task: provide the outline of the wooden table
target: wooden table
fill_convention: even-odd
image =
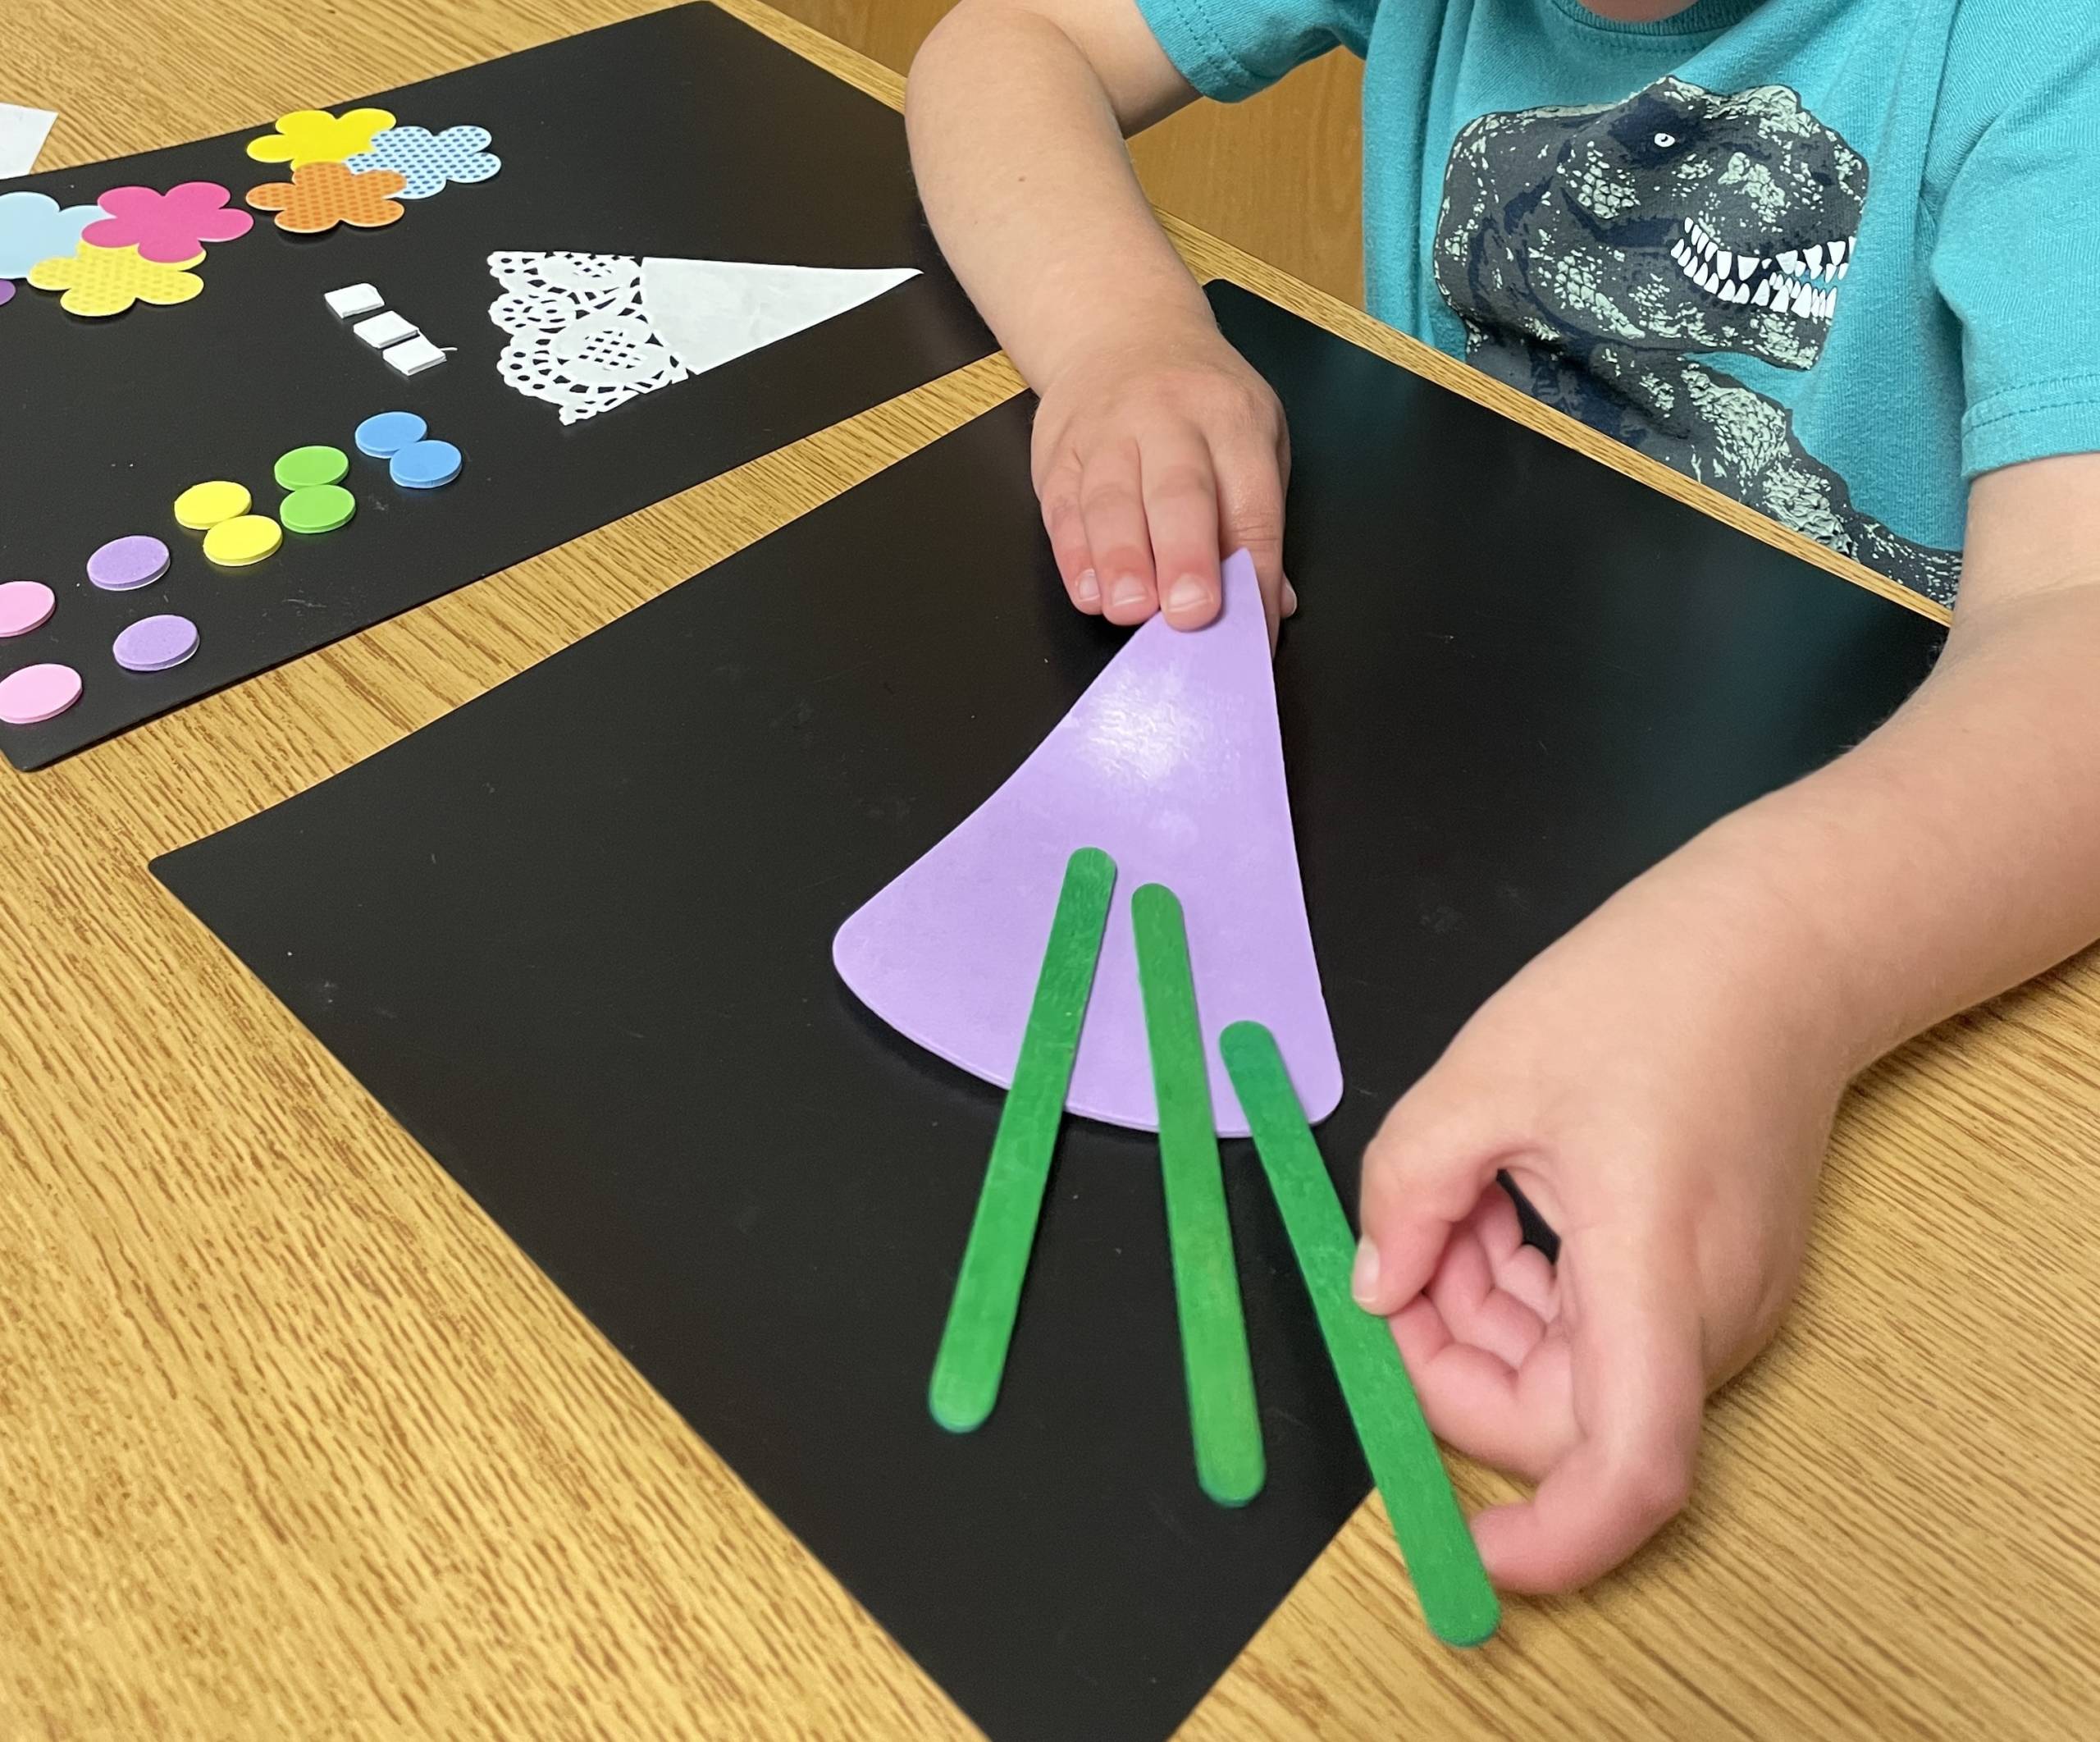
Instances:
[[[1018,382],[998,359],[33,777],[0,777],[0,1727],[4,1736],[941,1737],[971,1732],[945,1698],[330,1057],[147,876],[149,857],[236,821],[365,757],[1011,394]],[[2100,1221],[2100,986],[2089,961],[1950,1026],[1872,1073],[1842,1121],[1801,1303],[1770,1355],[1714,1406],[1699,1497],[1632,1568],[1576,1599],[1513,1605],[1498,1641],[1463,1657],[1427,1642],[1374,1502],[1359,1514],[1190,1721],[1191,1736],[2074,1736],[2100,1725],[2099,1258],[2078,1231]],[[47,164],[144,149],[423,76],[641,10],[630,0],[381,1],[304,13],[257,0],[167,6],[15,0],[0,19],[1,95],[62,110]],[[1200,235],[1178,231],[1189,258],[1779,543],[1790,537]],[[898,82],[746,0],[730,8],[885,99]],[[1507,1492],[1498,1477],[1463,1469],[1469,1503]]]

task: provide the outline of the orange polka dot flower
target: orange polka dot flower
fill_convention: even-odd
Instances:
[[[278,228],[294,234],[322,234],[340,223],[366,228],[383,227],[403,217],[404,208],[394,199],[407,185],[404,176],[395,170],[378,169],[354,173],[340,162],[307,163],[294,170],[292,181],[263,184],[249,191],[246,202],[256,209],[276,213]]]

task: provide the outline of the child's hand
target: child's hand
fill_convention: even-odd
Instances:
[[[1083,354],[1044,386],[1034,427],[1033,473],[1061,575],[1076,606],[1121,624],[1138,624],[1160,610],[1176,629],[1199,628],[1215,618],[1221,601],[1220,557],[1244,546],[1253,557],[1273,638],[1279,618],[1295,610],[1296,597],[1281,573],[1281,534],[1288,443],[1280,405],[1267,383],[1214,329],[1179,320],[1167,328]]]
[[[1358,1299],[1391,1321],[1431,1424],[1456,1447],[1538,1483],[1529,1501],[1483,1511],[1473,1526],[1487,1570],[1499,1584],[1518,1591],[1565,1590],[1604,1574],[1678,1511],[1691,1491],[1705,1394],[1746,1364],[1770,1337],[1792,1292],[1845,1067],[1795,989],[1814,976],[1760,955],[1758,915],[1659,885],[1652,876],[1634,885],[1525,969],[1481,1010],[1387,1118],[1365,1157]],[[1497,1172],[1504,1169],[1561,1238],[1557,1264],[1520,1243],[1518,1218]]]

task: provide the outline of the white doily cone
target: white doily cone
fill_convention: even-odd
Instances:
[[[504,253],[490,256],[490,269],[504,291],[491,306],[491,319],[510,336],[498,362],[502,377],[518,391],[556,405],[564,424],[578,422],[810,327],[873,299],[918,275],[915,269],[839,269],[573,253]]]

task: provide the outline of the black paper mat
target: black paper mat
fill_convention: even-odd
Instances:
[[[47,725],[0,728],[0,752],[30,769],[583,533],[988,354],[993,345],[940,260],[917,207],[899,115],[710,5],[655,13],[369,98],[406,125],[486,126],[504,167],[494,179],[411,202],[390,226],[294,238],[261,213],[249,235],[208,249],[200,297],[97,321],[63,313],[55,295],[23,286],[0,313],[0,421],[8,434],[0,479],[0,579],[40,578],[60,594],[46,627],[0,645],[0,674],[45,660],[72,665],[85,681],[80,702]],[[919,267],[924,277],[818,327],[572,427],[499,377],[490,254],[566,251],[832,267]],[[171,502],[187,484],[221,477],[247,484],[263,513],[281,501],[270,471],[280,453],[313,442],[352,453],[358,517],[337,533],[299,538],[253,569],[216,569],[172,518]],[[288,171],[247,158],[245,143],[272,126],[192,144],[0,184],[84,204],[112,185],[217,181],[235,197]],[[355,455],[351,432],[365,416],[394,408],[413,409],[467,455],[460,480],[431,493],[395,487],[384,464]],[[454,355],[404,381],[325,307],[325,292],[362,281]],[[171,672],[135,675],[116,666],[109,644],[126,623],[170,610],[199,624],[200,652]],[[139,532],[163,537],[176,553],[167,578],[134,593],[100,593],[84,578],[88,555],[107,539]]]
[[[1067,1127],[1001,1405],[978,1435],[952,1438],[928,1419],[923,1391],[998,1110],[998,1096],[883,1030],[835,981],[827,949],[839,921],[981,802],[1052,727],[1123,638],[1063,603],[1028,487],[1028,404],[1006,406],[338,778],[156,864],[155,871],[378,1096],[994,1739],[1156,1742],[1189,1711],[1318,1553],[1367,1488],[1307,1304],[1248,1146],[1226,1145],[1229,1186],[1270,1465],[1267,1491],[1240,1513],[1205,1501],[1192,1475],[1155,1155],[1149,1139],[1089,1124]],[[1933,623],[1765,546],[1232,288],[1213,287],[1226,331],[1282,391],[1297,441],[1288,559],[1304,601],[1277,666],[1300,856],[1349,1091],[1321,1141],[1349,1202],[1360,1150],[1388,1105],[1500,981],[1617,887],[1714,817],[1825,760],[1875,725],[1924,674],[1942,638]]]

